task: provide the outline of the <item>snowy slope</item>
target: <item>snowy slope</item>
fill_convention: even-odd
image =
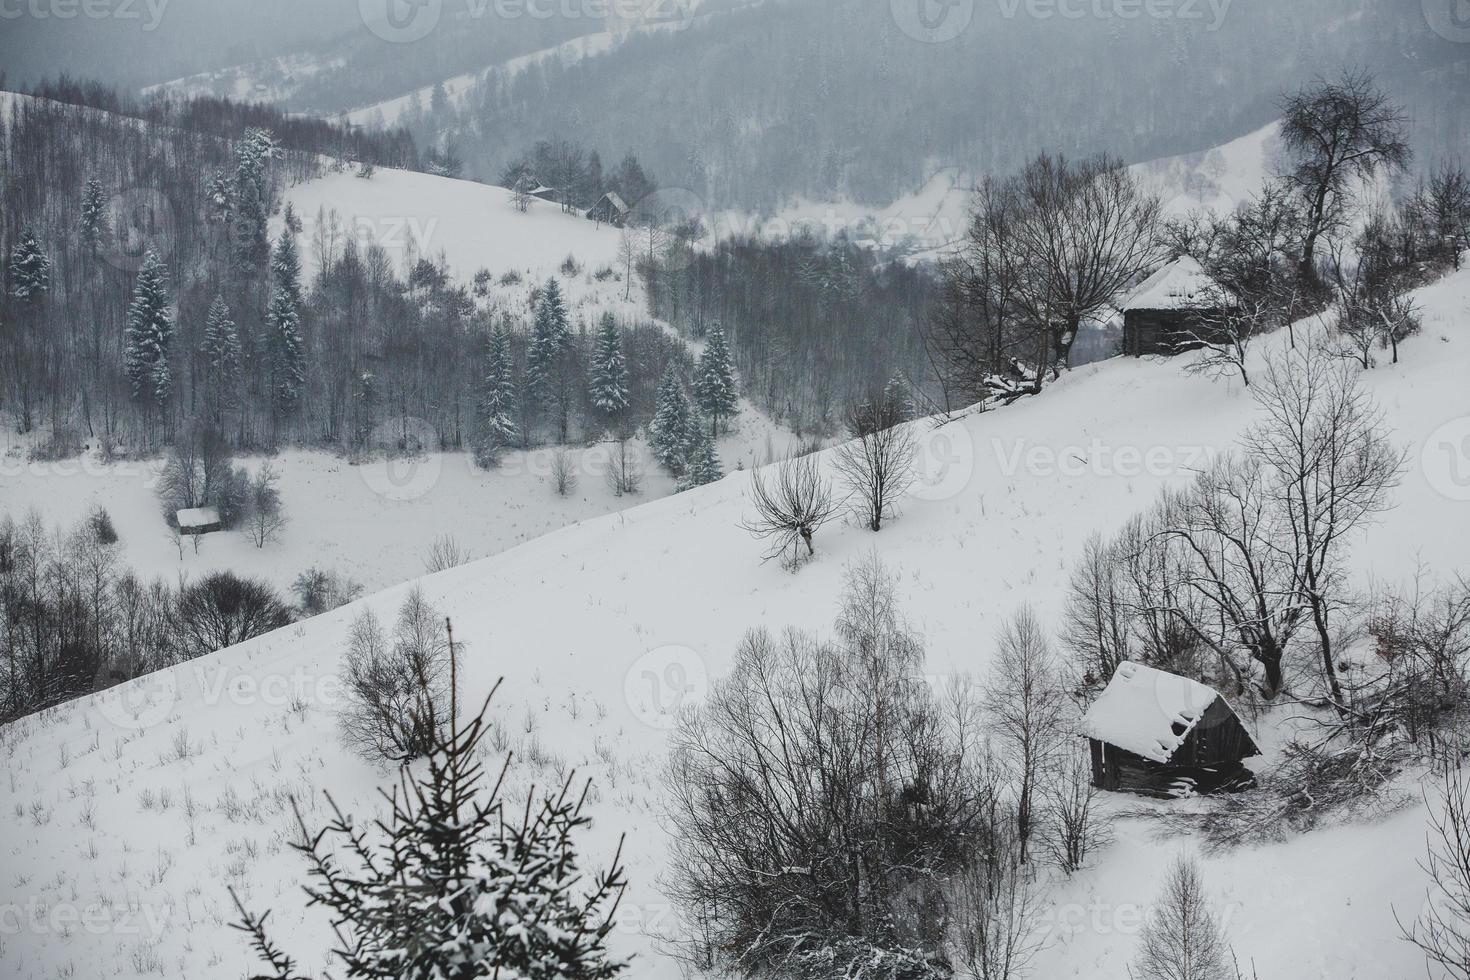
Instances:
[[[720,212],[712,221],[715,237],[743,234],[780,238],[811,232],[832,235],[839,231],[883,249],[899,249],[917,261],[943,256],[966,232],[975,178],[955,168],[945,168],[932,175],[915,191],[880,209],[844,200],[822,201],[797,200],[767,216],[734,211]],[[1181,216],[1199,208],[1226,212],[1258,192],[1264,180],[1280,171],[1283,162],[1277,121],[1215,148],[1135,164],[1130,169],[1148,190],[1160,196],[1166,215]]]
[[[1280,121],[1273,121],[1260,129],[1219,146],[1198,152],[1182,154],[1137,164],[1130,169],[1164,202],[1165,214],[1179,216],[1197,209],[1211,209],[1224,214],[1258,193],[1264,181],[1280,172],[1285,165],[1280,137]]]
[[[878,537],[852,524],[822,530],[817,560],[793,576],[759,560],[760,546],[739,529],[748,475],[557,531],[491,558],[424,579],[421,585],[465,640],[463,680],[470,697],[507,677],[495,711],[517,756],[514,791],[555,780],[570,765],[596,781],[592,851],[606,853],[624,833],[633,883],[616,938],[619,948],[640,953],[639,980],[674,980],[679,970],[649,938],[669,929],[669,912],[656,886],[667,843],[659,826],[659,766],[669,711],[725,670],[742,630],[753,625],[827,627],[844,564],[875,547],[901,572],[901,601],[927,640],[931,673],[984,671],[997,624],[1023,601],[1050,618],[1060,607],[1066,575],[1088,531],[1112,529],[1235,437],[1253,416],[1249,397],[1236,385],[1186,375],[1178,361],[1117,360],[1076,371],[1042,397],[924,431],[925,478]],[[239,976],[247,959],[223,890],[232,883],[254,908],[272,907],[281,943],[316,967],[327,947],[320,917],[302,912],[298,858],[287,850],[286,794],[315,800],[324,788],[359,816],[375,810],[374,790],[390,777],[347,754],[334,737],[335,678],[348,608],[9,727],[0,742],[1,860],[17,904],[38,909],[35,925],[1,939],[0,974],[33,980],[57,976],[128,977],[152,971],[199,980]],[[1238,952],[1265,977],[1395,978],[1420,975],[1422,961],[1398,937],[1391,909],[1413,916],[1422,900],[1422,811],[1411,810],[1379,825],[1344,827],[1204,861],[1206,879],[1230,917]],[[1469,458],[1453,457],[1470,423],[1470,275],[1468,271],[1421,291],[1427,330],[1404,346],[1403,362],[1365,375],[1412,459],[1392,513],[1366,533],[1354,562],[1357,575],[1400,581],[1422,560],[1441,574],[1465,567],[1470,528]],[[1052,892],[1052,942],[1034,976],[1125,980],[1138,926],[1166,862],[1190,841],[1156,842],[1147,827],[1126,821],[1098,865]],[[55,912],[95,909],[100,925],[61,932]],[[386,590],[358,604],[390,617],[407,585]]]
[[[512,270],[548,275],[570,254],[589,269],[616,264],[620,232],[607,225],[598,225],[575,213],[564,213],[559,205],[534,199],[525,213],[515,210],[512,192],[500,187],[403,170],[380,169],[368,180],[345,170],[287,188],[285,196],[305,225],[300,240],[305,275],[315,274],[317,232],[331,232],[331,213],[337,216],[336,238],[379,243],[399,264],[411,249],[420,257],[447,255],[453,276],[467,281],[478,268],[488,268],[496,275]]]
[[[452,105],[461,106],[477,86],[494,72],[502,82],[508,82],[530,66],[553,61],[569,66],[590,57],[608,52],[631,37],[641,34],[675,32],[706,19],[709,15],[691,16],[698,4],[686,3],[668,9],[677,13],[673,19],[663,22],[631,24],[621,22],[614,28],[576,37],[555,45],[512,58],[498,64],[445,79],[440,82]],[[416,108],[428,111],[434,85],[427,85],[407,94],[350,110],[342,114],[343,119],[357,125],[395,125],[404,114]]]

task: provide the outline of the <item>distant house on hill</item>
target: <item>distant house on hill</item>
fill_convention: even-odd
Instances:
[[[201,507],[197,508],[180,509],[176,513],[176,522],[182,535],[198,535],[220,530],[222,526],[220,516],[217,509],[213,507]]]
[[[609,191],[603,195],[593,207],[586,212],[586,217],[600,224],[605,223],[618,227],[623,227],[631,211],[616,191]]]
[[[1110,683],[1084,716],[1081,731],[1090,741],[1094,786],[1108,790],[1164,797],[1249,789],[1255,785],[1254,776],[1242,760],[1261,754],[1254,741],[1227,701],[1207,685],[1127,660],[1118,667]]]
[[[1211,323],[1229,301],[1229,297],[1193,257],[1182,256],[1160,269],[1143,282],[1120,307],[1123,315],[1124,353],[1130,356],[1157,354],[1170,355],[1199,346],[1201,338],[1209,336],[1212,331]]]
[[[517,178],[511,190],[518,196],[532,197],[560,204],[560,194],[556,188],[543,185],[534,174],[526,171]]]

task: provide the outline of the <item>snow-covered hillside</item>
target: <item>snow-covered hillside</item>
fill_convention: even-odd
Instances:
[[[467,282],[479,268],[489,268],[496,277],[511,270],[543,277],[553,273],[569,255],[590,274],[600,268],[617,270],[619,229],[587,220],[579,213],[564,213],[559,205],[533,198],[524,213],[515,208],[512,193],[505,188],[411,171],[383,168],[369,178],[359,178],[348,169],[288,187],[285,196],[303,222],[300,244],[305,276],[315,274],[319,232],[340,243],[350,236],[360,244],[377,243],[401,264],[411,250],[416,257],[435,258],[444,253],[454,278]],[[616,291],[621,295],[625,288],[619,278]],[[272,233],[280,231],[279,216]]]
[[[654,941],[671,923],[657,880],[668,844],[660,824],[660,765],[670,713],[725,670],[742,632],[751,625],[828,627],[844,565],[875,547],[900,574],[903,608],[925,635],[932,674],[985,671],[997,625],[1022,602],[1050,620],[1060,608],[1067,573],[1089,531],[1112,529],[1237,436],[1253,417],[1252,400],[1238,385],[1185,374],[1181,361],[1116,360],[1078,370],[1037,398],[923,431],[924,478],[877,537],[852,522],[817,535],[818,558],[794,575],[759,560],[760,548],[741,528],[748,474],[564,529],[419,583],[464,641],[462,683],[472,700],[506,677],[494,710],[516,761],[512,793],[560,779],[570,766],[594,780],[592,851],[605,856],[622,834],[633,881],[614,941],[638,956],[637,977],[670,980],[680,972]],[[5,877],[27,926],[0,939],[4,974],[18,978],[180,976],[201,980],[239,976],[248,957],[224,889],[232,884],[253,908],[273,907],[276,938],[313,967],[322,964],[328,937],[320,915],[302,910],[299,857],[289,850],[288,795],[308,801],[307,821],[322,821],[321,790],[361,817],[377,810],[376,788],[392,778],[348,754],[335,736],[336,680],[346,623],[364,607],[390,618],[410,586],[405,583],[336,612],[18,723],[0,733]],[[1381,824],[1340,827],[1202,860],[1206,880],[1228,913],[1236,951],[1264,977],[1390,978],[1420,975],[1422,958],[1398,937],[1392,912],[1413,916],[1422,902],[1422,810],[1411,809]],[[1421,561],[1442,574],[1465,568],[1470,528],[1470,458],[1459,458],[1470,413],[1470,270],[1420,291],[1426,330],[1403,347],[1403,362],[1364,375],[1412,460],[1390,514],[1366,532],[1355,553],[1355,575],[1402,581]],[[1193,842],[1152,840],[1150,825],[1125,820],[1097,865],[1049,893],[1052,943],[1036,963],[1036,977],[1125,980],[1140,916],[1154,896],[1163,864]]]
[[[777,239],[805,234],[833,235],[839,232],[873,247],[898,250],[919,261],[941,257],[965,236],[976,178],[956,168],[945,168],[931,175],[918,189],[879,209],[845,200],[821,201],[796,200],[769,216],[733,211],[720,212],[711,218],[712,236],[754,235]],[[1214,148],[1138,163],[1129,168],[1147,190],[1161,197],[1166,215],[1179,217],[1199,208],[1226,213],[1261,190],[1262,183],[1285,166],[1277,120],[1259,129]]]
[[[54,462],[27,462],[28,443],[7,426],[0,438],[0,511],[18,519],[34,509],[49,526],[71,527],[98,505],[107,507],[120,532],[123,563],[142,574],[174,580],[224,568],[265,578],[284,591],[300,571],[312,566],[338,570],[373,591],[421,573],[423,553],[435,535],[449,534],[474,557],[488,556],[552,530],[671,494],[675,480],[653,460],[642,437],[632,444],[646,478],[638,496],[617,496],[605,481],[610,442],[569,448],[579,476],[576,489],[564,499],[554,492],[550,476],[552,449],[508,453],[499,469],[488,472],[475,468],[468,453],[429,453],[415,459],[372,459],[356,462],[322,451],[286,450],[274,459],[289,524],[278,540],[258,550],[242,531],[213,534],[179,548],[163,519],[155,490],[161,459],[103,464],[91,456]],[[348,238],[381,246],[401,272],[412,257],[444,258],[452,277],[466,285],[477,270],[487,267],[494,277],[476,301],[487,309],[530,321],[530,289],[554,274],[561,282],[573,330],[591,329],[604,310],[629,323],[647,319],[640,283],[627,284],[618,263],[619,231],[537,199],[519,212],[505,188],[399,170],[381,169],[369,180],[346,170],[288,187],[285,195],[303,222],[298,241],[305,276],[314,277],[325,242],[339,247]],[[793,437],[745,402],[731,429],[718,440],[717,449],[724,469],[746,468],[789,451]],[[561,268],[570,257],[578,270],[570,275]],[[283,223],[278,213],[271,234],[278,234]]]

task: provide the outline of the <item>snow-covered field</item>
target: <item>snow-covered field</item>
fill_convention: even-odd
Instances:
[[[497,277],[512,270],[541,277],[551,274],[569,254],[590,273],[603,266],[616,268],[620,233],[615,227],[597,224],[576,213],[564,213],[559,205],[533,198],[525,213],[515,209],[511,192],[500,187],[409,171],[383,168],[369,178],[358,178],[350,169],[288,187],[284,196],[304,224],[300,239],[304,276],[314,276],[318,257],[315,242],[318,232],[340,242],[350,236],[360,243],[376,242],[399,264],[412,251],[416,257],[433,258],[444,252],[455,278],[466,281],[480,268],[487,268]],[[278,214],[273,234],[280,230]],[[616,292],[625,292],[620,280]],[[335,211],[335,230],[330,219]]]
[[[513,793],[558,780],[570,766],[594,780],[592,851],[605,856],[622,834],[632,883],[615,943],[639,956],[635,976],[671,980],[679,970],[653,940],[671,924],[657,881],[668,843],[660,826],[660,766],[670,713],[724,671],[743,630],[754,625],[828,627],[844,566],[876,547],[900,574],[902,603],[926,639],[931,673],[984,672],[997,625],[1023,601],[1048,620],[1060,609],[1067,573],[1090,530],[1109,531],[1238,435],[1254,412],[1240,385],[1185,374],[1179,361],[1112,361],[1075,371],[1041,397],[935,428],[923,427],[923,478],[877,538],[851,521],[818,534],[819,558],[793,575],[759,559],[760,545],[739,528],[749,475],[735,473],[712,485],[566,528],[418,582],[464,640],[462,682],[471,701],[505,676],[494,712],[516,757]],[[322,820],[321,790],[361,816],[378,809],[374,791],[391,777],[349,754],[335,737],[336,678],[346,623],[364,607],[390,618],[410,586],[403,583],[330,614],[8,727],[0,736],[3,881],[20,913],[0,936],[0,972],[13,977],[238,977],[249,961],[224,890],[232,884],[253,908],[273,907],[276,937],[311,968],[323,964],[328,941],[321,916],[303,909],[298,856],[288,850],[288,795],[307,801],[309,822]],[[1229,916],[1236,952],[1263,977],[1399,978],[1422,975],[1422,958],[1400,940],[1392,913],[1414,916],[1423,900],[1423,810],[1413,808],[1379,824],[1335,828],[1202,861],[1207,883]],[[1393,511],[1364,534],[1354,554],[1355,575],[1400,582],[1422,561],[1442,575],[1466,568],[1470,524],[1470,270],[1420,291],[1426,330],[1403,346],[1403,362],[1364,375],[1411,459]],[[1035,976],[1124,980],[1135,948],[1138,917],[1154,896],[1164,864],[1193,841],[1151,839],[1152,826],[1125,821],[1096,865],[1049,892],[1053,942],[1037,962]],[[398,572],[412,575],[418,556],[402,555]]]
[[[653,459],[640,438],[632,444],[646,478],[639,494],[618,497],[605,482],[612,442],[570,449],[578,475],[577,487],[566,497],[556,495],[551,475],[553,449],[507,453],[497,470],[479,470],[467,453],[430,453],[414,458],[371,458],[358,463],[324,451],[287,450],[270,460],[281,476],[280,490],[289,523],[277,539],[259,550],[243,530],[217,533],[177,542],[166,525],[155,489],[162,459],[103,464],[90,457],[53,462],[27,462],[20,443],[0,450],[0,511],[19,519],[34,509],[49,525],[71,527],[98,505],[107,508],[119,531],[122,561],[142,575],[194,579],[218,568],[267,579],[284,592],[299,572],[312,566],[341,572],[373,592],[421,573],[424,554],[435,537],[449,535],[475,558],[487,557],[558,528],[674,493],[674,480]],[[717,443],[722,465],[728,470],[747,468],[790,449],[790,437],[748,405]],[[257,467],[262,459],[247,459],[244,465]]]

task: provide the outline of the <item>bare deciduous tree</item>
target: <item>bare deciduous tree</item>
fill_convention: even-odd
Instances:
[[[762,629],[746,634],[729,675],[715,685],[707,701],[682,719],[674,736],[670,768],[674,848],[669,889],[695,936],[693,958],[707,967],[736,967],[746,975],[842,977],[861,964],[864,977],[931,977],[943,950],[944,880],[989,851],[994,802],[982,769],[981,746],[966,705],[945,706],[922,679],[923,650],[897,613],[891,576],[874,560],[858,565],[849,578],[835,643],[791,630],[777,637]]]
[[[1264,674],[1260,693],[1271,700],[1284,688],[1283,660],[1287,646],[1306,616],[1296,594],[1297,567],[1290,552],[1277,545],[1291,536],[1285,515],[1274,507],[1268,487],[1269,475],[1259,460],[1233,454],[1222,458],[1198,476],[1187,493],[1162,503],[1154,532],[1182,551],[1182,561],[1171,563],[1180,578],[1175,594],[1189,594],[1201,600],[1192,611],[1181,606],[1170,611],[1183,615],[1191,631],[1217,655],[1221,664],[1233,673],[1237,688],[1245,687],[1246,669],[1234,656],[1241,649],[1260,665]]]
[[[417,588],[403,602],[391,638],[370,610],[359,615],[351,626],[344,661],[345,703],[338,718],[346,743],[368,758],[402,762],[423,756],[435,747],[448,720],[451,682],[450,650],[439,614]]]
[[[1470,980],[1470,777],[1456,765],[1448,769],[1443,777],[1437,801],[1425,798],[1430,810],[1428,839],[1425,856],[1419,864],[1431,879],[1426,900],[1417,918],[1407,923],[1398,920],[1402,936],[1424,953],[1428,965],[1436,967],[1452,980]]]
[[[1043,776],[1041,793],[1042,814],[1037,831],[1037,839],[1043,853],[1057,868],[1070,875],[1085,867],[1089,858],[1111,841],[1111,828],[1096,804],[1099,791],[1093,786],[1090,758],[1084,751],[1075,750],[1064,753]]]
[[[1065,736],[1061,725],[1068,703],[1059,666],[1040,622],[1030,607],[1022,607],[1008,620],[999,637],[996,654],[981,697],[987,720],[1003,750],[1002,761],[1011,771],[1015,795],[1016,838],[1021,862],[1029,859],[1030,843],[1035,827],[1035,804],[1042,772],[1049,769]]]
[[[250,480],[246,513],[246,530],[258,549],[276,538],[288,522],[283,511],[278,488],[279,475],[270,462],[265,460]]]
[[[1134,967],[1139,980],[1230,980],[1235,974],[1223,926],[1206,892],[1198,867],[1191,859],[1182,856],[1175,859],[1167,871],[1164,886],[1140,935],[1140,950]]]
[[[884,393],[865,402],[848,407],[846,423],[853,440],[838,447],[834,454],[835,468],[848,486],[855,512],[871,531],[880,531],[885,516],[892,516],[896,502],[913,483],[916,442],[912,428],[903,420],[901,407]]]
[[[240,578],[229,572],[215,572],[181,589],[175,614],[179,647],[190,655],[197,655],[222,649],[292,623],[291,612],[268,584],[260,581]]]
[[[756,512],[740,525],[756,537],[771,542],[765,559],[779,558],[786,567],[795,568],[802,561],[801,546],[807,547],[806,558],[815,554],[813,540],[816,531],[840,511],[844,501],[834,496],[830,481],[822,475],[817,457],[811,453],[754,470],[751,475],[750,497]]]
[[[1362,388],[1357,376],[1340,362],[1308,350],[1269,360],[1263,382],[1256,390],[1256,400],[1265,417],[1246,434],[1245,449],[1266,468],[1265,493],[1283,535],[1272,540],[1272,548],[1285,551],[1294,573],[1292,597],[1306,606],[1316,633],[1325,682],[1334,701],[1341,706],[1342,690],[1337,676],[1332,619],[1344,602],[1346,545],[1352,534],[1388,509],[1405,462],[1405,454],[1387,438],[1381,411]]]
[[[1402,171],[1412,156],[1405,136],[1406,120],[1400,108],[1392,102],[1368,72],[1348,70],[1332,81],[1322,79],[1283,100],[1282,140],[1297,162],[1287,179],[1303,203],[1304,229],[1300,253],[1300,275],[1304,281],[1314,280],[1317,244],[1341,226],[1354,182],[1385,172]]]
[[[1009,181],[985,183],[977,193],[964,248],[944,266],[945,301],[929,324],[925,344],[947,387],[974,399],[1001,389],[1011,398],[1039,391],[1048,370],[1054,376],[1067,364],[1081,325],[1110,302],[1158,257],[1162,230],[1160,205],[1119,162],[1104,155],[1078,162],[1042,154]]]

